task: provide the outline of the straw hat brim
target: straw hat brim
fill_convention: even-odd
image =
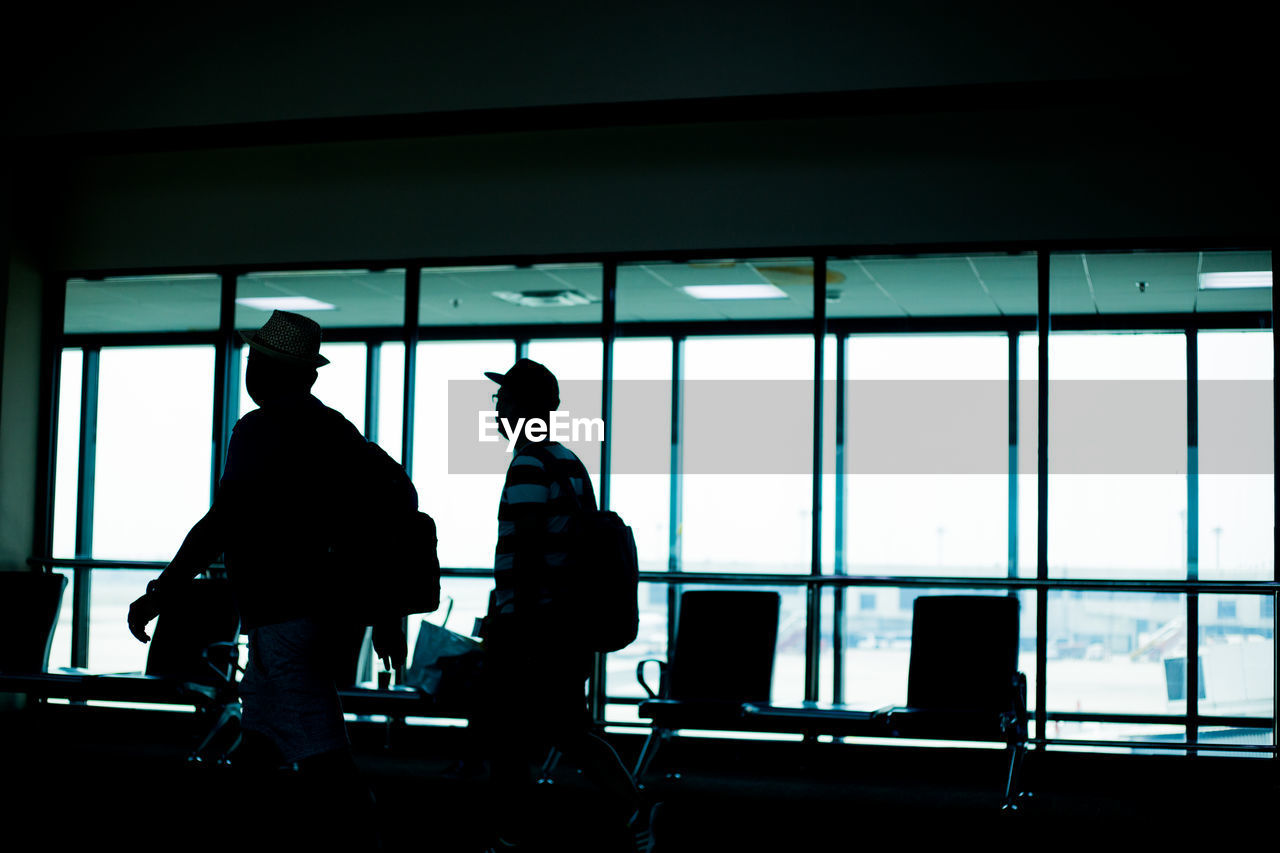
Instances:
[[[329,360],[318,353],[312,357],[299,356],[291,353],[287,353],[258,340],[254,331],[242,331],[238,333],[246,344],[255,350],[278,360],[297,366],[317,368],[328,364]]]

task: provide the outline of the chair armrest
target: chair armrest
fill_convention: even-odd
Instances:
[[[242,671],[238,664],[239,652],[238,643],[229,641],[213,642],[202,650],[201,656],[205,663],[217,677],[221,686],[226,687],[235,683],[235,675],[237,671]]]
[[[1015,672],[1012,679],[1012,710],[1008,724],[1012,731],[1007,733],[1012,735],[1015,740],[1025,740],[1028,736],[1028,714],[1026,705],[1027,681],[1025,674],[1021,672]]]
[[[663,690],[667,668],[667,662],[659,659],[650,658],[639,661],[636,668],[636,674],[637,680],[646,693],[649,699],[657,699]],[[645,678],[644,671],[645,665],[650,663],[656,663],[659,667],[659,678],[658,691],[655,691],[648,683]]]

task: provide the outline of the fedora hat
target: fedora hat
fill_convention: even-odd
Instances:
[[[318,323],[312,319],[295,313],[279,310],[275,310],[264,325],[256,331],[240,331],[242,338],[251,348],[268,356],[293,365],[316,368],[328,364],[329,360],[318,353],[323,333]]]

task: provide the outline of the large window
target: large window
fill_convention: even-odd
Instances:
[[[492,474],[451,471],[448,427],[452,417],[450,383],[461,381],[485,384],[484,372],[505,372],[515,360],[515,347],[512,341],[432,342],[418,344],[414,445],[412,476],[418,491],[420,508],[436,520],[439,539],[438,551],[442,566],[492,569],[497,535],[497,513],[505,469],[504,443],[488,445],[495,459]],[[480,387],[478,399],[473,399],[464,414],[467,422],[474,422],[474,413],[491,405],[487,394],[496,391],[496,386]]]
[[[168,560],[173,556],[187,531],[209,508],[210,446],[214,352],[212,347],[151,347],[102,349],[99,364],[96,457],[91,556],[102,559]]]
[[[668,654],[680,592],[731,585],[778,590],[782,599],[772,700],[786,704],[821,698],[871,708],[905,700],[913,603],[920,594],[1017,594],[1022,612],[1019,661],[1045,746],[1153,750],[1201,737],[1201,752],[1270,744],[1274,721],[1274,366],[1269,252],[1107,252],[1008,253],[484,265],[372,270],[297,270],[69,279],[60,376],[47,561],[74,580],[55,640],[53,663],[140,669],[147,650],[124,631],[124,610],[207,507],[232,423],[253,406],[243,383],[247,352],[233,332],[260,325],[276,307],[312,315],[327,331],[316,395],[409,466],[423,508],[437,520],[446,605],[429,620],[468,634],[488,603],[506,443],[478,444],[485,458],[460,453],[455,441],[491,403],[486,371],[505,371],[519,355],[545,363],[560,379],[563,411],[608,420],[607,443],[592,435],[574,444],[600,496],[634,528],[643,576],[639,639],[608,657],[594,686],[609,723],[640,726],[635,663]],[[1040,478],[1040,411],[1046,411],[1046,473]]]
[[[62,351],[60,364],[61,384],[59,391],[58,411],[59,415],[56,443],[56,473],[54,489],[54,506],[52,556],[66,558],[76,557],[77,510],[79,471],[81,400],[84,354],[79,348]]]
[[[1112,334],[1060,334],[1050,337],[1050,386],[1049,563],[1051,575],[1062,577],[1185,577],[1187,512],[1186,337],[1176,333]]]
[[[1206,332],[1198,335],[1199,490],[1198,565],[1200,578],[1267,580],[1275,578],[1274,549],[1275,500],[1273,447],[1274,417],[1272,332],[1252,331],[1248,332]]]
[[[767,337],[696,337],[684,342],[683,403],[683,510],[680,567],[686,571],[739,572],[806,572],[811,566],[814,344],[812,337],[775,336]]]
[[[639,561],[642,571],[665,571],[669,566],[671,547],[670,539],[672,427],[671,423],[673,342],[665,338],[625,338],[614,342],[610,449],[611,459],[610,506],[627,520],[636,538]]]
[[[1004,576],[1008,567],[1008,466],[1007,413],[1008,339],[1004,336],[854,337],[848,340],[846,443],[846,570],[851,573],[910,575]]]

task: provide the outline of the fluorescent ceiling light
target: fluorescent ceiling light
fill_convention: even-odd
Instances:
[[[283,296],[279,297],[263,297],[241,298],[235,299],[236,303],[254,309],[264,311],[280,310],[291,311],[315,311],[334,310],[336,306],[309,297],[299,296]]]
[[[786,298],[786,293],[773,284],[759,283],[759,284],[709,285],[696,285],[686,286],[682,288],[687,294],[695,298],[704,300],[727,299],[775,299]]]
[[[1199,273],[1199,289],[1210,289],[1272,288],[1272,271],[1237,271],[1231,272]]]

